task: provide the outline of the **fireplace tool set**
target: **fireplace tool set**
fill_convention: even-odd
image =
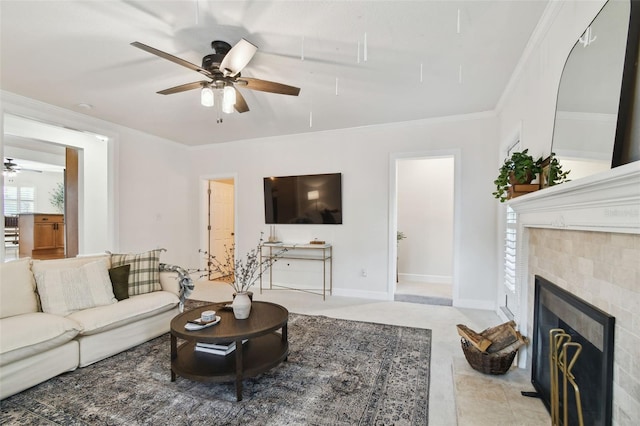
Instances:
[[[575,396],[577,417],[579,426],[584,426],[582,406],[579,387],[575,380],[572,370],[582,350],[582,344],[571,341],[571,336],[562,329],[556,328],[549,331],[550,350],[549,354],[550,366],[551,396],[551,408],[552,426],[568,426],[569,422],[568,384],[571,384]],[[562,380],[563,418],[561,423],[560,412],[560,373],[562,373]]]

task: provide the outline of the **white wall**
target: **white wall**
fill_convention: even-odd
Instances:
[[[236,142],[189,149],[160,138],[2,91],[4,112],[105,135],[109,138],[102,162],[108,171],[106,195],[102,190],[90,195],[106,199],[105,219],[95,230],[108,236],[108,243],[95,243],[100,240],[88,232],[87,240],[92,252],[105,250],[135,252],[157,247],[168,248],[161,260],[189,267],[198,267],[198,248],[207,231],[202,220],[200,185],[203,177],[235,176],[237,188],[237,221],[238,249],[242,252],[254,246],[261,231],[269,232],[264,222],[262,180],[263,176],[343,172],[344,225],[316,225],[278,226],[278,232],[283,240],[306,242],[315,238],[328,241],[335,245],[334,294],[389,299],[390,264],[389,260],[395,250],[395,236],[391,239],[389,215],[390,158],[405,153],[456,149],[460,151],[460,251],[456,257],[459,287],[453,301],[456,305],[492,309],[496,304],[496,256],[495,201],[491,196],[495,171],[494,162],[498,142],[496,120],[492,113],[438,120],[427,120],[371,127]],[[361,277],[362,268],[368,269],[368,277]]]
[[[454,157],[443,158],[419,158],[398,160],[397,195],[398,213],[397,218],[398,230],[403,232],[407,238],[398,243],[398,273],[410,280],[429,282],[452,283],[453,266],[454,186]]]
[[[119,250],[126,252],[140,252],[155,248],[164,248],[168,251],[161,256],[161,261],[178,264],[186,268],[196,268],[198,246],[195,242],[198,220],[198,203],[189,201],[195,198],[197,184],[188,178],[190,169],[187,150],[182,145],[134,130],[123,128],[119,130],[119,138],[116,173],[118,177],[119,205],[117,211],[119,222]]]
[[[496,123],[494,115],[485,114],[477,116],[433,121],[426,120],[388,125],[251,140],[191,148],[191,162],[194,171],[192,186],[196,187],[201,180],[210,175],[235,175],[236,179],[236,233],[239,253],[243,253],[255,245],[261,231],[268,235],[268,227],[264,223],[263,177],[268,176],[341,172],[343,179],[343,225],[281,225],[277,227],[278,237],[284,241],[305,242],[318,238],[334,244],[334,294],[384,298],[389,298],[388,289],[390,248],[395,246],[395,236],[390,240],[389,201],[389,165],[391,156],[398,153],[432,150],[459,149],[461,153],[461,219],[459,265],[459,304],[492,309],[495,300],[496,280],[494,248],[496,244],[495,216],[496,204],[491,196],[495,153],[497,148]],[[362,268],[368,271],[367,277],[361,277]]]
[[[499,116],[499,134],[500,148],[496,153],[494,179],[516,132],[520,137],[520,150],[527,149],[532,156],[545,158],[551,153],[558,90],[561,76],[566,60],[576,41],[595,17],[606,0],[593,1],[573,1],[551,2],[548,7],[525,50],[523,56],[499,102],[497,109]],[[498,262],[495,267],[498,272],[499,282],[503,282],[504,224],[505,207],[501,205],[496,216],[498,233],[497,256]],[[519,295],[519,306],[526,306],[524,295]],[[498,303],[502,304],[504,293],[500,290]]]
[[[595,17],[606,0],[593,1],[563,1],[551,5],[552,10],[540,24],[532,41],[528,46],[525,57],[526,61],[522,62],[512,77],[508,90],[504,93],[499,106],[501,150],[499,157],[505,152],[509,139],[515,128],[521,125],[522,131],[521,137],[522,149],[528,148],[533,157],[541,156],[546,157],[550,154],[554,124],[556,101],[561,74],[568,55],[578,38]]]

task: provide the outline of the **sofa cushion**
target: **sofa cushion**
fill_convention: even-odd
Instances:
[[[81,329],[80,324],[68,318],[41,312],[36,312],[0,319],[0,365],[4,365],[59,346],[74,338]]]
[[[43,312],[65,316],[75,311],[94,307],[116,303],[105,260],[101,259],[77,267],[61,269],[46,269],[42,272],[35,273],[35,277]]]
[[[79,323],[82,327],[81,335],[89,335],[112,329],[128,323],[134,322],[140,319],[152,316],[158,313],[169,310],[176,306],[179,302],[178,298],[175,294],[165,291],[158,291],[140,295],[132,296],[115,304],[87,309],[70,314],[67,318],[71,319]]]
[[[3,318],[26,313],[38,312],[38,302],[35,290],[35,283],[31,268],[30,259],[26,258],[20,260],[0,263],[0,318]]]
[[[165,249],[157,249],[146,252],[137,254],[111,254],[111,267],[118,267],[126,264],[130,264],[129,283],[129,296],[137,295],[162,290],[159,279],[159,271],[160,253]]]
[[[109,269],[109,275],[112,285],[113,291],[115,296],[118,301],[126,299],[129,297],[128,292],[128,281],[130,270],[130,265],[128,264]]]

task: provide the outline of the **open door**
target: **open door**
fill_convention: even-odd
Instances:
[[[75,257],[79,254],[78,231],[79,227],[78,225],[79,219],[78,206],[79,184],[79,171],[78,150],[67,146],[66,151],[66,159],[64,181],[65,202],[64,207],[66,251],[66,257]]]
[[[209,246],[209,253],[224,263],[228,252],[233,256],[234,238],[234,179],[221,179],[219,180],[210,180],[208,190],[209,203],[208,218]],[[223,278],[221,274],[209,270],[209,280],[214,280]],[[231,279],[234,277],[226,277]]]

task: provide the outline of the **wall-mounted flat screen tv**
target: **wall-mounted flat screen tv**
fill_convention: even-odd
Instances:
[[[342,224],[342,182],[341,173],[275,177],[264,177],[265,224]]]

